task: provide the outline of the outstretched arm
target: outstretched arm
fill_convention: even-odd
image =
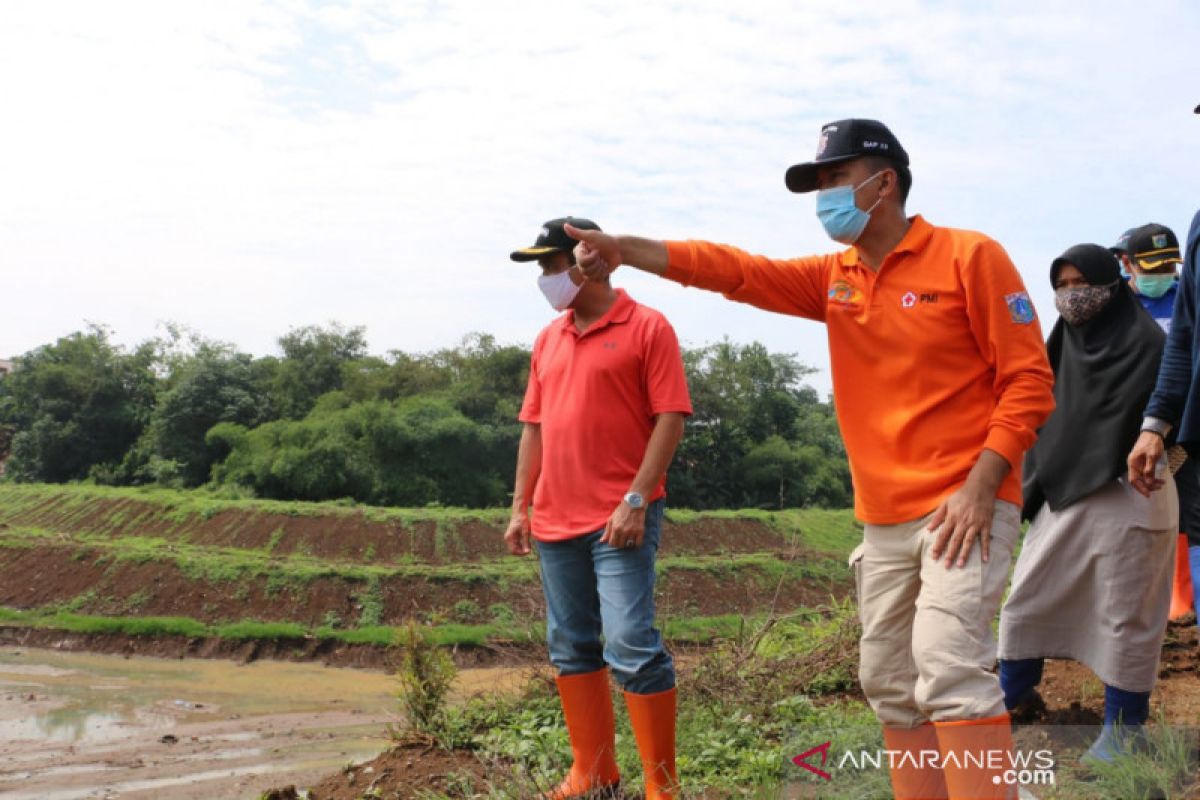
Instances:
[[[589,279],[604,279],[619,265],[626,264],[682,284],[721,293],[731,300],[750,304],[766,310],[820,320],[824,319],[831,263],[839,256],[812,256],[798,259],[780,260],[752,254],[731,246],[698,241],[671,242],[578,229],[566,224],[565,231],[580,242],[575,249],[576,260]]]
[[[578,229],[568,224],[563,227],[567,233],[579,241],[575,251],[577,262],[589,278],[604,278],[622,263],[661,276],[666,274],[668,263],[668,250],[664,241],[624,235],[616,236],[594,230]]]

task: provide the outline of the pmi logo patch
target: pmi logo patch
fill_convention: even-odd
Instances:
[[[844,308],[858,308],[862,306],[864,299],[863,293],[860,289],[845,281],[837,281],[830,286],[827,296],[828,304]]]

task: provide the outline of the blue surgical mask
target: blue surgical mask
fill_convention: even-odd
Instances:
[[[884,172],[880,171],[868,178],[857,186],[841,186],[820,190],[817,195],[817,215],[829,236],[834,240],[847,245],[853,244],[861,235],[870,219],[870,214],[879,203],[882,198],[865,211],[858,208],[855,199],[856,192]]]
[[[1135,285],[1139,294],[1151,298],[1159,298],[1166,294],[1175,283],[1175,275],[1149,275],[1139,274],[1134,277]]]

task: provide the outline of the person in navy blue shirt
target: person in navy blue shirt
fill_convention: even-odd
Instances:
[[[1189,457],[1175,474],[1180,502],[1180,531],[1187,533],[1187,552],[1192,581],[1193,605],[1200,613],[1200,471],[1195,463],[1200,457],[1200,364],[1200,328],[1197,324],[1197,308],[1200,303],[1200,287],[1197,262],[1200,257],[1200,211],[1190,225],[1185,259],[1180,259],[1178,241],[1171,230],[1162,225],[1147,225],[1135,230],[1129,237],[1128,258],[1131,282],[1138,281],[1156,293],[1160,288],[1154,281],[1146,282],[1146,276],[1169,275],[1173,278],[1177,263],[1183,262],[1182,275],[1157,298],[1135,288],[1144,307],[1162,324],[1165,311],[1161,306],[1169,295],[1172,299],[1170,318],[1164,326],[1168,334],[1155,390],[1145,412],[1141,433],[1128,458],[1128,481],[1145,496],[1162,487],[1163,482],[1154,469],[1166,451],[1168,439],[1180,445]],[[1165,277],[1157,283],[1167,284]]]

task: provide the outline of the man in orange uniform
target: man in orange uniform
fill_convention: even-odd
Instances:
[[[504,540],[513,555],[529,555],[531,537],[536,540],[547,607],[547,639],[575,761],[566,779],[544,796],[548,800],[565,800],[615,788],[619,778],[614,752],[614,724],[608,675],[610,669],[622,688],[643,767],[647,800],[669,800],[676,796],[675,737],[676,697],[674,665],[654,622],[655,563],[662,525],[666,472],[692,410],[679,346],[673,329],[661,314],[640,304],[602,278],[587,281],[574,262],[573,241],[563,230],[568,220],[578,228],[599,230],[590,220],[569,218],[547,221],[533,246],[511,253],[513,261],[537,261],[541,268],[538,284],[554,310],[566,312],[543,329],[535,341],[526,396],[519,416],[524,425],[518,456],[512,517]]]
[[[782,261],[754,255],[729,246],[695,241],[660,241],[566,228],[579,241],[576,256],[588,277],[603,275],[622,263],[772,311],[823,321],[827,327],[837,414],[853,472],[856,515],[865,523],[864,540],[853,555],[862,624],[860,684],[883,726],[888,749],[905,751],[940,750],[945,770],[913,768],[911,759],[893,761],[892,779],[896,797],[1008,797],[999,772],[962,757],[963,751],[1006,750],[1012,745],[1008,719],[994,667],[996,648],[990,626],[998,610],[1019,529],[1022,457],[1053,407],[1053,377],[1033,307],[1017,271],[999,244],[980,233],[937,227],[904,211],[911,180],[908,156],[892,133],[877,120],[851,119],[824,125],[815,160],[789,168],[785,182],[792,192],[818,191],[817,214],[830,237],[849,247],[837,253]]]

